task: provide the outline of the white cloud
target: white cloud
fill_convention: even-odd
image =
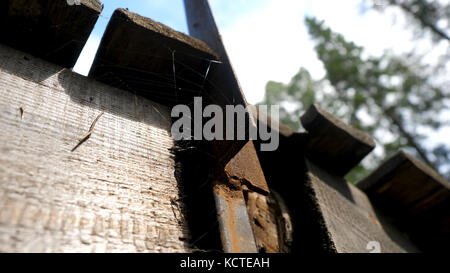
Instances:
[[[225,45],[247,99],[251,103],[260,102],[263,98],[266,83],[270,80],[288,82],[293,75],[297,73],[301,66],[306,66],[315,77],[320,77],[324,75],[322,65],[317,59],[313,50],[313,44],[309,41],[303,21],[303,15],[306,10],[305,1],[285,0],[287,1],[271,1],[263,8],[252,12],[221,30]]]

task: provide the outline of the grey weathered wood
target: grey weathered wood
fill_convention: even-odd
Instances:
[[[404,152],[400,152],[384,163],[376,170],[366,178],[357,184],[360,189],[364,190],[373,202],[376,207],[392,218],[395,224],[405,232],[425,250],[430,251],[445,251],[450,243],[450,184],[432,169],[418,160]]]
[[[301,118],[302,125],[307,131],[306,152],[306,156],[319,165],[329,171],[341,176],[345,175],[353,168],[369,153],[375,148],[375,143],[371,137],[362,131],[357,130],[341,121],[329,113],[322,109],[317,105],[313,104]]]
[[[2,30],[2,35],[0,35],[0,42],[20,50],[24,51],[62,66],[70,68],[74,66],[96,22],[103,7],[99,0],[82,0],[79,5],[68,6],[67,1],[55,0],[5,0],[0,2],[0,27]]]
[[[5,252],[185,252],[191,250],[183,242],[189,234],[182,214],[183,204],[179,202],[180,196],[177,182],[174,175],[175,167],[172,153],[173,141],[169,132],[171,123],[168,108],[141,97],[136,98],[128,92],[110,87],[7,47],[0,45],[0,251]],[[97,121],[93,135],[75,151],[71,151],[81,137],[87,133],[92,123],[102,110],[106,113]],[[24,110],[23,120],[19,108]]]
[[[381,253],[410,252],[418,252],[417,248],[412,244],[397,230],[388,223],[384,217],[375,211],[366,195],[357,188],[338,176],[330,174],[313,163],[307,160],[307,164],[308,170],[306,183],[311,183],[315,196],[315,201],[323,217],[327,231],[330,235],[337,252],[344,253],[368,253],[370,249],[366,249],[370,241],[379,242]]]
[[[107,84],[121,88],[160,102],[166,105],[189,104],[193,102],[193,97],[207,95],[204,91],[204,84],[211,61],[216,61],[218,56],[204,43],[196,39],[172,29],[162,24],[124,9],[117,9],[112,16],[102,39],[90,72],[89,76]]]

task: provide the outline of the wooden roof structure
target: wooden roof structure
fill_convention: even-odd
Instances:
[[[174,141],[170,133],[170,107],[178,103],[189,103],[195,95],[203,97],[206,103],[249,106],[247,122],[255,126],[261,122],[271,126],[267,114],[247,104],[222,42],[207,0],[185,1],[191,36],[176,31],[164,25],[124,9],[115,10],[103,37],[89,76],[83,77],[65,68],[73,67],[102,9],[98,0],[82,0],[79,6],[67,6],[64,1],[39,0],[26,10],[18,0],[11,0],[0,3],[1,24],[6,30],[0,41],[0,106],[1,145],[0,164],[3,174],[0,180],[0,252],[39,251],[60,252],[69,251],[188,252],[200,249],[239,252],[347,253],[352,252],[430,252],[444,250],[450,241],[450,184],[420,161],[401,151],[355,186],[344,179],[345,175],[376,147],[373,139],[365,133],[352,128],[314,103],[300,119],[306,132],[295,132],[279,122],[276,126],[280,136],[280,146],[276,151],[262,152],[260,140],[230,141]],[[91,133],[76,151],[71,150],[88,129]]]

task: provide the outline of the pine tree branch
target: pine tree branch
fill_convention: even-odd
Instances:
[[[419,21],[421,25],[428,28],[434,33],[440,37],[447,40],[448,41],[450,41],[450,36],[446,34],[443,30],[439,29],[436,25],[429,22],[426,17],[422,15],[417,12],[414,12],[407,4],[398,2],[397,0],[388,0],[391,4],[399,7],[411,15]]]
[[[398,118],[394,112],[395,111],[391,108],[392,109],[385,109],[385,111],[384,111],[389,118],[398,129],[400,133],[407,141],[409,146],[413,147],[417,152],[424,162],[437,171],[438,171],[438,169],[436,165],[430,159],[426,152],[422,147],[414,138],[404,127],[402,121]]]

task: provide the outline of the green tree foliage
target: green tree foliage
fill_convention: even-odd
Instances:
[[[297,120],[310,104],[314,102],[353,126],[372,135],[381,149],[378,155],[372,153],[370,162],[359,166],[346,177],[351,181],[356,182],[366,175],[368,170],[377,166],[381,160],[401,149],[408,150],[436,169],[450,163],[447,146],[441,145],[432,150],[423,147],[425,136],[422,132],[434,131],[445,124],[438,118],[449,102],[449,91],[432,83],[430,79],[431,69],[411,54],[404,56],[396,56],[388,52],[380,57],[365,57],[363,48],[347,40],[341,35],[334,32],[322,22],[309,17],[305,21],[310,34],[316,45],[315,49],[326,70],[326,78],[317,81],[313,80],[305,68],[301,68],[288,84],[268,82],[264,104],[281,104],[280,120],[296,130],[301,127]]]
[[[434,37],[435,41],[445,40],[450,41],[450,2],[446,2],[441,0],[371,0],[374,8],[381,11],[388,7],[397,7],[404,11],[404,12],[416,26],[415,29],[417,34],[422,34],[426,31],[430,31]]]

